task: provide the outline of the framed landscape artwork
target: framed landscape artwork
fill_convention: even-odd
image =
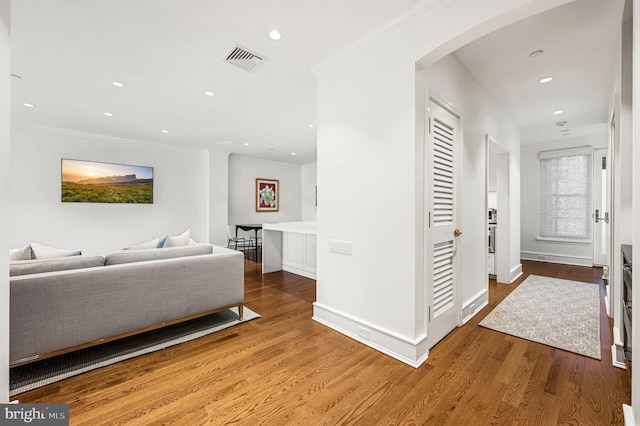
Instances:
[[[138,166],[68,159],[62,159],[62,169],[61,198],[62,202],[115,203],[134,203],[153,204],[153,167]]]
[[[277,212],[279,209],[279,180],[256,178],[256,212]]]

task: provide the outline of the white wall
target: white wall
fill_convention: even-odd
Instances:
[[[0,224],[0,252],[7,253],[9,248],[8,239],[8,231],[11,227],[9,219],[9,192],[10,158],[10,75],[11,70],[10,63],[10,0],[0,0],[0,145]],[[0,262],[0,403],[9,402],[9,297],[8,262]]]
[[[209,242],[216,245],[223,246],[227,246],[227,236],[226,227],[228,223],[229,203],[229,153],[225,152],[210,151],[209,179],[210,215],[210,225]]]
[[[485,202],[486,192],[485,186],[486,166],[486,134],[490,135],[493,141],[509,154],[508,175],[509,200],[519,197],[520,145],[520,129],[516,122],[498,105],[489,96],[453,53],[417,75],[417,83],[418,91],[423,93],[427,90],[455,106],[461,117],[463,137],[462,176],[460,191],[460,228],[464,234],[459,238],[461,273],[459,279],[463,308],[469,306],[483,293],[480,301],[475,307],[480,308],[482,302],[487,301],[488,281],[486,271],[486,252],[487,238]],[[498,228],[503,224],[511,230],[507,249],[503,249],[502,253],[511,270],[519,268],[519,220],[520,212],[519,203],[515,203],[509,211],[498,212]],[[496,161],[494,157],[494,178],[497,182]],[[420,105],[417,111],[425,111],[424,105]],[[503,281],[509,282],[508,274]]]
[[[578,138],[566,140],[559,140],[530,145],[524,145],[521,150],[522,172],[522,180],[521,193],[527,195],[522,197],[521,204],[522,217],[521,238],[521,257],[525,259],[591,266],[593,257],[593,247],[592,243],[584,244],[568,244],[557,242],[536,241],[540,233],[540,164],[538,155],[540,151],[578,147],[584,146],[607,147],[606,129],[603,124],[601,134],[588,138]]]
[[[315,222],[317,218],[316,196],[317,178],[317,163],[310,163],[312,164],[303,165],[301,169],[302,191],[302,209],[301,213],[302,217],[302,221],[306,221]]]
[[[632,235],[629,231],[633,226],[632,204],[633,200],[632,187],[633,180],[632,95],[632,85],[633,71],[632,67],[633,53],[633,20],[629,19],[622,24],[621,40],[619,81],[616,82],[616,95],[612,103],[611,114],[615,116],[615,126],[614,145],[611,150],[611,163],[613,167],[612,215],[611,226],[612,231],[611,260],[609,287],[611,299],[611,310],[613,314],[613,334],[615,357],[614,361],[622,365],[624,359],[623,350],[622,277],[621,268],[622,262],[620,250],[621,244],[632,244]]]
[[[633,143],[632,126],[633,122],[632,95],[632,88],[636,82],[632,81],[633,73],[633,57],[632,53],[633,43],[633,21],[628,21],[623,25],[622,44],[621,90],[620,101],[620,151],[616,170],[620,171],[619,182],[620,192],[617,197],[619,214],[618,230],[620,231],[620,244],[631,244],[632,238],[628,230],[634,222],[632,202],[633,162]]]
[[[631,143],[632,149],[631,153],[632,187],[631,197],[632,201],[632,215],[635,219],[632,223],[632,243],[634,247],[632,264],[640,265],[640,225],[637,219],[640,215],[640,149],[637,149],[640,143],[638,136],[640,132],[640,92],[639,88],[640,82],[640,38],[640,7],[634,4],[633,15],[633,57],[632,76],[633,86],[631,103],[632,107],[632,134]],[[632,423],[633,419],[627,419],[625,414],[625,424],[638,424],[640,420],[640,375],[637,371],[632,375],[631,384],[632,391],[631,398],[635,423]],[[640,342],[640,324],[636,303],[633,308],[632,317],[632,342]],[[634,267],[632,275],[633,283],[640,283],[640,268]],[[632,300],[640,300],[640,286],[634,285],[632,292]],[[632,351],[632,362],[639,366],[640,360],[640,353],[637,349]]]
[[[317,82],[318,152],[318,270],[317,301],[314,305],[314,318],[350,336],[412,365],[419,365],[426,357],[426,310],[423,259],[423,199],[421,154],[417,142],[422,128],[416,109],[416,63],[427,54],[426,63],[430,65],[467,42],[510,23],[566,2],[562,0],[525,0],[499,1],[453,0],[447,3],[426,1],[408,17],[397,21],[354,47],[316,67]],[[463,262],[466,276],[476,274],[462,297],[467,297],[481,286],[480,282],[485,275],[484,262],[467,253],[467,244],[485,254],[485,204],[483,199],[479,207],[475,206],[469,211],[478,211],[478,216],[463,219],[465,253]],[[464,152],[465,176],[484,176],[482,143],[477,143]],[[353,242],[353,255],[349,256],[328,252],[330,238]],[[503,131],[494,136],[503,143],[517,143],[510,131]],[[469,207],[475,196],[463,187],[463,210]],[[519,167],[511,167],[513,187],[519,187]],[[519,197],[513,197],[513,210],[519,207]],[[517,229],[520,220],[516,216],[511,225]],[[492,123],[497,129],[503,124]],[[478,192],[484,197],[484,187]]]
[[[200,242],[209,241],[209,155],[207,150],[182,150],[94,135],[14,125],[12,131],[11,223],[9,242],[12,247],[22,246],[30,242],[100,253],[116,250],[131,244],[151,239],[180,233],[189,228],[193,239]],[[61,158],[139,165],[154,167],[154,204],[61,203]]]
[[[228,220],[229,224],[300,221],[302,216],[301,181],[301,169],[299,165],[283,163],[241,156],[233,154],[229,158],[229,207]],[[256,212],[256,178],[272,179],[279,180],[279,212]]]

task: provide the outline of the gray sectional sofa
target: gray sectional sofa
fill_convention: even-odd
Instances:
[[[10,363],[15,366],[75,349],[100,343],[237,306],[241,317],[244,297],[244,256],[239,252],[208,244],[196,244],[187,246],[144,250],[125,250],[101,256],[72,256],[65,258],[17,261],[10,262]]]

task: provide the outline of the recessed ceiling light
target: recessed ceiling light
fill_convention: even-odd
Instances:
[[[314,128],[314,124],[309,124],[310,129],[311,128]]]
[[[529,56],[532,57],[537,57],[541,56],[544,52],[543,50],[537,50],[530,52]]]
[[[104,115],[109,117],[113,116],[113,114],[108,112],[104,112]]]
[[[23,103],[23,106],[31,108],[34,108],[35,106],[34,104],[28,103]]]
[[[554,111],[553,114],[558,115],[563,114],[564,111],[562,110],[556,110],[558,111]]]
[[[215,95],[215,93],[211,91],[206,91],[203,93],[207,96],[211,97]]]
[[[281,38],[281,34],[280,32],[276,30],[272,30],[268,35],[270,39],[275,40],[280,40]]]
[[[545,84],[543,83],[547,83],[553,80],[553,77],[544,77],[539,80],[539,82]]]
[[[242,144],[245,146],[249,146],[251,144],[247,143]]]
[[[297,154],[294,152],[292,152],[291,155],[294,156]]]
[[[121,82],[117,81],[113,81],[112,84],[117,87],[125,87],[125,84]]]
[[[161,132],[167,134],[165,133],[169,133],[169,131],[164,129],[162,129]]]

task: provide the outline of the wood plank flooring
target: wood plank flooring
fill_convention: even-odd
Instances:
[[[531,262],[523,262],[525,274],[514,286],[490,282],[490,304],[468,323],[457,329],[432,349],[426,363],[416,370],[311,320],[315,289],[314,281],[284,272],[261,275],[260,264],[246,259],[246,306],[261,314],[262,318],[174,347],[97,370],[17,396],[20,402],[70,403],[71,425],[222,425],[226,424],[253,425],[265,424],[336,425],[351,424],[374,425],[513,425],[623,425],[622,403],[630,404],[629,382],[625,371],[611,366],[611,338],[610,325],[602,304],[601,323],[602,362],[479,327],[478,323],[530,273],[595,283],[604,291],[600,269]]]

